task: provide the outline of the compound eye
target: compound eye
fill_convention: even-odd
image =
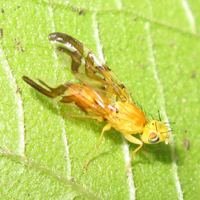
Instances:
[[[159,140],[159,139],[158,135],[152,132],[149,136],[148,141],[153,144],[153,143],[157,143]]]

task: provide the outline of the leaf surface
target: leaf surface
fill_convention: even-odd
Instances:
[[[1,119],[0,124],[1,170],[0,193],[4,199],[114,199],[135,200],[150,199],[198,199],[200,174],[199,137],[200,127],[199,123],[200,103],[199,83],[200,63],[199,29],[200,17],[198,8],[200,3],[193,1],[129,1],[80,1],[71,1],[19,0],[15,1],[3,0],[0,3],[0,27],[3,31],[0,38],[0,83],[1,87],[0,98],[1,103],[0,112]],[[132,94],[135,101],[139,103],[146,112],[148,119],[152,116],[158,118],[158,109],[163,121],[176,123],[170,125],[173,130],[168,147],[163,143],[155,145],[147,145],[135,155],[132,164],[132,172],[127,174],[125,170],[129,160],[129,153],[137,147],[125,141],[119,133],[113,129],[106,134],[100,149],[85,172],[82,168],[97,143],[103,124],[89,119],[70,118],[66,116],[67,112],[80,114],[81,112],[43,96],[23,82],[22,76],[36,77],[56,85],[74,79],[70,72],[64,68],[62,62],[57,57],[47,37],[51,33],[56,31],[66,33],[78,39],[108,64]]]

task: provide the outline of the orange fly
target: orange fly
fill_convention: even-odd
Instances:
[[[55,88],[49,86],[41,80],[37,78],[37,83],[28,77],[23,75],[23,80],[38,91],[47,96],[63,103],[74,103],[78,108],[88,114],[86,115],[76,115],[68,114],[68,116],[75,117],[84,117],[95,119],[102,123],[104,121],[108,123],[103,128],[99,140],[95,149],[84,166],[86,169],[90,161],[99,148],[103,138],[104,133],[112,128],[113,128],[122,133],[125,138],[130,142],[139,145],[131,154],[130,161],[127,168],[127,172],[131,166],[131,162],[134,154],[143,146],[143,143],[150,144],[158,143],[164,141],[168,145],[168,129],[164,123],[159,120],[152,120],[147,122],[145,114],[134,104],[129,92],[107,65],[104,63],[93,53],[80,42],[72,37],[62,33],[57,32],[49,34],[49,39],[52,44],[64,62],[69,55],[71,58],[71,71],[82,84],[78,83],[72,83],[68,82]],[[140,134],[140,139],[136,138],[134,134]]]

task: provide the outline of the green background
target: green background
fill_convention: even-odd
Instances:
[[[199,198],[200,178],[200,135],[199,115],[200,109],[199,77],[200,67],[200,11],[200,2],[192,0],[186,1],[176,1],[172,0],[164,1],[90,1],[77,1],[1,0],[0,5],[0,28],[4,30],[0,40],[0,144],[1,149],[0,166],[0,199],[76,199],[141,200],[145,199],[180,200],[184,199],[195,200]],[[176,122],[170,125],[173,130],[170,134],[170,143],[167,147],[164,143],[153,145],[147,145],[135,155],[132,164],[132,172],[127,174],[125,170],[129,159],[129,153],[137,147],[125,141],[119,133],[113,129],[106,134],[100,149],[85,172],[82,167],[95,147],[101,131],[103,124],[93,120],[66,117],[66,113],[81,113],[72,108],[54,101],[37,92],[22,80],[23,75],[40,78],[55,85],[69,80],[73,80],[73,76],[63,66],[62,62],[57,57],[47,37],[50,33],[56,31],[66,33],[80,40],[96,54],[104,59],[108,65],[117,75],[132,94],[134,100],[140,104],[146,112],[147,118],[151,120],[151,115],[158,119],[158,109],[163,121]]]

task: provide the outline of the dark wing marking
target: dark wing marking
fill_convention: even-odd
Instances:
[[[105,64],[94,54],[86,47],[80,42],[74,38],[68,35],[61,33],[58,32],[49,34],[49,40],[53,45],[57,52],[64,62],[69,62],[69,54],[72,60],[71,67],[72,72],[77,78],[80,81],[86,85],[97,89],[97,88],[106,92],[106,96],[113,101],[120,100],[124,102],[127,101],[132,103],[132,99],[128,91],[125,87],[117,77],[106,64]]]

